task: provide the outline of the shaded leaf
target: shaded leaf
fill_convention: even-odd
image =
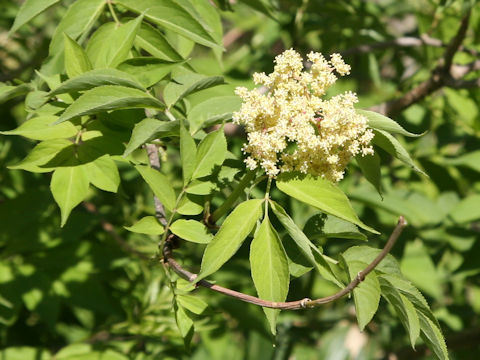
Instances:
[[[461,200],[449,213],[451,217],[455,222],[460,223],[466,223],[474,221],[480,218],[480,195],[476,194],[473,194]]]
[[[114,110],[132,108],[150,108],[163,109],[164,105],[158,100],[152,96],[140,90],[116,85],[109,85],[94,88],[87,91],[65,110],[58,120],[57,123],[69,120],[79,116],[90,115],[110,110]]]
[[[167,84],[164,90],[164,101],[169,108],[185,97],[196,92],[225,83],[223,77],[219,76],[205,77],[206,76],[191,73],[178,76],[174,78],[175,81]]]
[[[226,156],[227,150],[227,145],[224,133],[222,128],[210,133],[202,140],[198,146],[196,156],[196,164],[191,177],[193,179],[200,178],[211,174],[214,167],[222,164]]]
[[[135,125],[130,139],[123,155],[127,156],[139,147],[153,139],[174,136],[179,136],[179,121],[163,121],[152,118],[146,118]]]
[[[137,36],[135,42],[138,46],[157,58],[171,61],[178,62],[184,61],[184,59],[177,51],[169,42],[163,33],[146,23],[142,23],[140,28],[137,32]]]
[[[201,128],[214,125],[231,119],[234,112],[239,110],[241,103],[241,98],[237,96],[221,96],[208,99],[205,101],[198,104],[191,109],[188,114],[188,118],[190,125],[190,130],[193,134]]]
[[[178,62],[174,62],[150,57],[137,57],[135,58],[127,59],[118,66],[118,69],[123,71],[131,75],[141,84],[145,87],[150,87],[156,84],[176,67],[182,63]]]
[[[24,95],[25,94],[32,90],[30,85],[28,84],[22,84],[16,86],[6,85],[0,86],[0,103],[4,102],[18,96]]]
[[[154,193],[162,203],[168,210],[172,211],[175,206],[176,199],[175,197],[175,193],[171,185],[169,180],[160,172],[150,167],[141,165],[134,166],[140,174],[147,183]]]
[[[184,181],[184,185],[188,184],[196,167],[196,160],[197,150],[196,145],[194,140],[190,134],[182,124],[180,130],[180,151],[182,167],[182,172]]]
[[[86,169],[90,183],[96,187],[102,190],[116,193],[118,189],[120,182],[120,176],[116,165],[109,155],[105,155],[96,159],[95,161],[86,164]]]
[[[196,314],[201,314],[205,311],[208,306],[208,304],[197,296],[189,295],[178,295],[176,298],[178,303],[183,307],[188,310]]]
[[[362,172],[365,177],[375,188],[380,195],[382,193],[381,184],[380,156],[375,152],[373,155],[368,155],[364,156],[358,155],[355,158]]]

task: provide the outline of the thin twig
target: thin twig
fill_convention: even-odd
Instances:
[[[146,144],[145,148],[146,148],[149,161],[151,167],[159,171],[160,171],[160,160],[157,147],[155,144]],[[155,195],[154,197],[155,211],[155,215],[159,221],[162,225],[166,226],[167,223],[165,210],[163,205],[159,199]]]
[[[385,246],[375,259],[350,282],[346,287],[335,294],[330,296],[313,300],[307,298],[301,300],[286,302],[276,302],[268,301],[214,284],[204,280],[200,280],[197,285],[225,295],[230,296],[239,300],[264,307],[277,309],[290,310],[294,310],[313,307],[335,301],[340,298],[349,293],[362,282],[365,278],[388,254],[400,235],[407,223],[403,216],[401,216],[394,230],[390,236]],[[198,275],[190,272],[180,266],[172,256],[172,242],[176,235],[170,235],[165,243],[163,250],[164,262],[170,266],[173,271],[186,280],[193,283],[196,279]]]

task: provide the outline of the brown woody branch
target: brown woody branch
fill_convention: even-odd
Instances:
[[[466,35],[469,23],[470,15],[469,10],[462,20],[459,28],[456,34],[451,40],[447,46],[442,58],[432,72],[430,78],[421,83],[401,97],[376,106],[370,109],[390,116],[397,114],[413,104],[418,102],[427,96],[444,86],[450,86],[455,88],[472,87],[477,85],[479,81],[473,80],[466,81],[458,78],[459,75],[465,76],[469,71],[474,71],[480,66],[476,61],[471,64],[465,66],[453,64],[453,58],[455,54],[462,47],[462,43]]]
[[[150,166],[160,172],[160,160],[158,150],[156,144],[146,144],[145,146],[149,160]],[[159,221],[164,227],[167,223],[165,211],[164,207],[160,200],[155,195],[154,197],[155,211],[155,215]]]
[[[349,293],[361,283],[370,272],[374,270],[377,265],[385,258],[399,237],[407,223],[403,216],[401,216],[394,230],[390,236],[385,246],[375,259],[363,270],[359,272],[355,278],[343,289],[332,295],[327,297],[312,300],[307,298],[301,300],[286,302],[276,302],[268,301],[214,284],[204,280],[197,282],[197,286],[204,287],[216,292],[235,298],[239,300],[264,307],[285,310],[294,310],[315,307],[319,305],[329,303],[339,299]],[[193,283],[196,279],[198,275],[190,272],[179,265],[177,261],[173,258],[172,251],[172,242],[176,235],[170,235],[164,245],[163,252],[164,262],[174,271],[180,276],[186,280]]]

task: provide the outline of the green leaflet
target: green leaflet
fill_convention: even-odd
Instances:
[[[191,109],[188,114],[188,118],[191,132],[194,133],[202,128],[224,122],[232,118],[233,112],[238,111],[241,104],[241,99],[237,96],[221,96],[219,97],[210,98],[205,101],[198,104]]]
[[[167,60],[175,62],[181,62],[185,60],[169,42],[162,32],[156,29],[152,26],[146,23],[142,23],[140,28],[137,32],[135,43],[137,45],[152,55],[156,58]]]
[[[351,222],[368,231],[378,234],[376,230],[364,224],[356,215],[346,195],[335,185],[329,181],[318,177],[306,176],[294,174],[285,174],[278,177],[276,182],[278,189],[290,196],[317,208],[326,213],[331,214],[347,221]]]
[[[325,279],[331,281],[340,287],[344,286],[335,276],[329,265],[323,257],[322,252],[314,245],[280,205],[270,200],[271,207],[275,215],[282,224],[303,254],[307,258],[311,265],[315,267]],[[316,252],[318,256],[316,258],[311,250]]]
[[[196,160],[197,150],[196,145],[194,140],[190,134],[187,130],[182,124],[180,128],[180,151],[182,167],[184,183],[186,186],[190,181],[195,170],[196,164]]]
[[[423,171],[416,166],[408,153],[400,143],[389,133],[385,131],[381,130],[374,130],[375,136],[373,140],[373,144],[377,145],[392,155],[411,167],[414,170],[426,176],[427,176]]]
[[[125,149],[123,156],[127,156],[139,147],[149,141],[155,138],[158,138],[174,136],[179,136],[179,131],[180,121],[163,121],[152,118],[146,118],[135,125],[130,139]]]
[[[150,235],[160,235],[164,233],[164,229],[163,227],[154,216],[145,216],[136,222],[136,223],[129,227],[123,227],[127,230],[132,232]]]
[[[64,56],[64,60],[66,72],[69,78],[73,78],[86,72],[92,70],[92,65],[87,55],[81,46],[66,34],[64,34],[64,45],[65,51]]]
[[[480,218],[480,195],[476,194],[473,194],[461,200],[449,213],[450,217],[456,222],[460,224],[471,222]]]
[[[43,140],[64,139],[72,137],[77,134],[77,129],[72,123],[68,122],[55,125],[51,125],[59,118],[56,116],[41,116],[30,119],[23,123],[17,128],[13,130],[0,132],[2,135],[19,135],[36,140]]]
[[[72,209],[82,201],[85,199],[88,193],[89,182],[86,170],[84,166],[75,166],[73,167],[62,167],[55,170],[52,177],[50,187],[53,196],[60,208],[61,212],[61,226],[64,226]]]
[[[379,113],[360,109],[356,109],[357,113],[364,116],[368,119],[368,126],[376,130],[381,130],[385,131],[389,133],[394,133],[403,135],[409,137],[418,137],[424,134],[416,134],[409,132],[404,129],[395,121]]]
[[[251,272],[255,287],[260,298],[268,301],[281,302],[285,301],[288,293],[289,285],[289,274],[288,263],[285,251],[277,233],[266,216],[255,235],[250,248],[250,258]],[[277,309],[263,308],[268,320],[272,334],[276,334],[276,318],[279,312]]]
[[[118,69],[133,76],[140,84],[146,88],[150,87],[156,84],[175,68],[181,64],[181,62],[175,62],[149,57],[137,57],[135,58],[127,59],[118,66]]]
[[[147,166],[137,165],[135,167],[140,174],[147,183],[153,192],[168,210],[172,211],[175,206],[176,199],[174,190],[170,184],[169,180],[161,173],[159,171]]]
[[[68,80],[62,83],[57,87],[56,87],[47,95],[52,96],[64,93],[78,92],[87,90],[104,85],[116,85],[133,88],[144,91],[146,90],[134,77],[127,73],[116,69],[97,69],[88,71],[74,78]]]
[[[223,49],[220,45],[216,43],[214,39],[210,34],[211,30],[206,28],[204,24],[199,17],[186,10],[179,2],[171,0],[163,0],[161,3],[155,0],[145,0],[141,1],[129,0],[120,0],[116,2],[132,11],[139,14],[145,14],[145,18],[154,23],[166,29],[170,30],[188,38],[198,43],[209,47]]]
[[[227,152],[227,145],[225,135],[224,134],[223,127],[210,133],[202,140],[198,146],[196,156],[196,163],[191,178],[194,179],[200,178],[211,174],[215,166],[221,165],[225,159]]]
[[[358,155],[355,158],[362,172],[365,177],[375,188],[380,195],[382,193],[381,184],[380,156],[375,152],[373,155],[368,155],[364,156]]]
[[[170,227],[170,231],[182,239],[196,243],[204,244],[208,244],[212,239],[213,235],[209,233],[205,225],[195,220],[191,220],[179,219],[173,223]]]
[[[15,20],[9,32],[10,35],[15,32],[22,26],[47,9],[52,6],[59,2],[59,0],[26,0],[22,5],[19,10],[15,18]]]
[[[87,54],[91,60],[94,68],[114,68],[127,58],[130,51],[143,18],[143,16],[140,16],[135,19],[119,25],[113,22],[103,24],[93,35],[90,39],[87,46],[86,51]]]
[[[55,30],[49,48],[49,53],[53,56],[59,54],[63,49],[63,34],[65,33],[73,39],[76,40],[82,35],[88,32],[92,27],[97,19],[103,11],[106,4],[105,0],[77,0],[70,6]]]
[[[109,85],[105,86],[101,86],[88,90],[66,109],[57,121],[59,123],[72,119],[79,116],[90,115],[111,110],[134,108],[149,108],[164,109],[164,105],[159,100],[148,94],[140,90],[116,85]]]
[[[228,216],[215,236],[207,246],[202,259],[201,270],[196,280],[196,282],[212,274],[216,271],[227,261],[234,255],[245,239],[253,229],[257,221],[262,214],[262,205],[264,201],[259,199],[255,199],[246,201],[237,206]]]
[[[206,309],[208,306],[208,304],[197,296],[189,295],[177,295],[176,299],[178,303],[179,304],[184,308],[193,313],[198,315],[203,313]]]
[[[102,190],[116,193],[118,189],[120,182],[120,176],[116,165],[114,161],[109,155],[105,155],[98,158],[92,162],[86,163],[86,169],[90,183],[96,187]]]
[[[371,271],[365,278],[353,291],[356,313],[360,330],[362,331],[371,320],[378,309],[380,298],[380,286],[375,271]],[[355,261],[345,261],[348,269],[350,280],[351,281],[356,277],[359,272],[365,269],[368,265],[366,262],[354,260]]]
[[[176,104],[180,100],[193,93],[219,85],[225,84],[223,77],[217,76],[206,77],[206,76],[193,73],[186,73],[186,74],[175,76],[174,80],[166,85],[164,91],[164,101],[169,108]]]
[[[17,86],[7,85],[3,85],[3,83],[0,87],[0,103],[4,102],[15,97],[26,94],[32,90],[31,86],[28,84],[22,84]]]

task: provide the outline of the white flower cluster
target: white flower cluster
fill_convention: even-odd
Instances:
[[[320,53],[311,52],[307,57],[311,64],[310,71],[303,71],[303,58],[291,48],[275,58],[274,72],[268,75],[264,73],[255,73],[253,77],[256,84],[261,84],[268,90],[264,93],[257,88],[250,91],[243,87],[238,87],[235,93],[243,99],[241,110],[233,114],[233,122],[244,125],[248,135],[248,142],[243,148],[244,153],[249,155],[245,161],[248,168],[253,169],[260,165],[271,178],[282,172],[298,171],[324,177],[335,183],[343,178],[345,168],[351,157],[360,153],[364,155],[374,153],[370,143],[374,135],[371,129],[367,128],[367,118],[356,113],[353,105],[358,101],[355,93],[347,92],[325,100],[321,98],[329,87],[336,82],[335,72],[342,76],[350,73],[350,66],[345,63],[339,54],[333,54],[328,62]]]

